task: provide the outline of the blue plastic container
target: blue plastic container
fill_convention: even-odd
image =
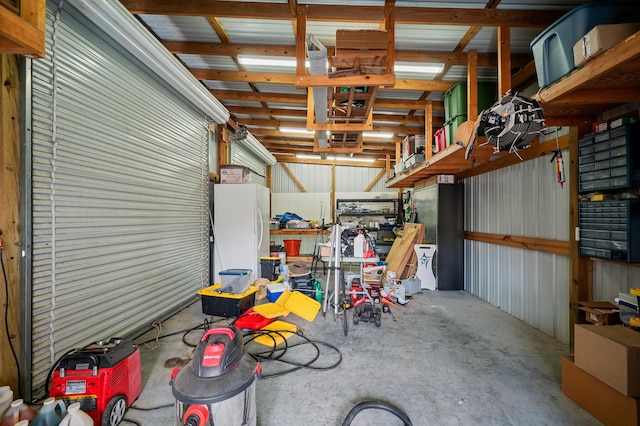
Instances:
[[[615,0],[611,1],[599,1],[580,6],[572,10],[560,18],[536,37],[529,46],[533,53],[536,68],[538,83],[541,88],[554,82],[570,72],[575,68],[573,53],[573,45],[594,27],[603,24],[626,23],[640,21],[640,2],[636,0]]]

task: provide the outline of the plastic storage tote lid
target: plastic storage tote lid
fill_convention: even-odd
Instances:
[[[226,269],[228,270],[223,270],[219,272],[219,275],[235,275],[239,276],[246,275],[250,274],[253,271],[250,269]]]

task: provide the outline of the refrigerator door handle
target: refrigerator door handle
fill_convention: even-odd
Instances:
[[[260,225],[260,236],[258,240],[258,252],[260,251],[262,243],[262,241],[264,233],[264,226],[262,218],[262,214],[260,209],[258,206],[257,213],[258,217],[258,221]]]

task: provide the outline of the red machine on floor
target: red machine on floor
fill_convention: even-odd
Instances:
[[[100,341],[83,348],[74,351],[62,357],[53,373],[49,396],[63,399],[67,406],[75,402],[80,403],[81,409],[91,416],[95,425],[106,426],[117,426],[124,416],[126,410],[140,394],[142,381],[140,355],[139,349],[133,342],[119,339],[112,339],[108,341]]]

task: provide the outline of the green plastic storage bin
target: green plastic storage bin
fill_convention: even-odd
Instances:
[[[463,82],[455,83],[444,95],[445,121],[448,121],[460,115],[467,115],[467,83]],[[493,82],[478,82],[478,106],[479,112],[492,106],[497,101],[497,83]]]
[[[455,142],[455,134],[459,126],[467,120],[467,114],[459,114],[446,122],[445,125],[447,129],[446,138],[446,145],[449,146]]]

